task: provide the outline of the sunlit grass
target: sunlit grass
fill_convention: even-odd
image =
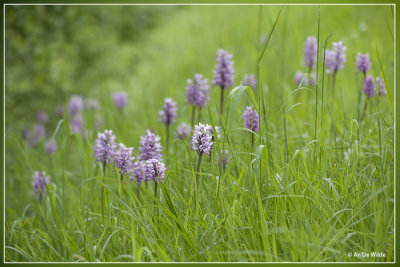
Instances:
[[[371,99],[364,120],[360,121],[360,112],[366,96],[359,96],[363,78],[353,68],[356,51],[370,52],[373,65],[372,73],[375,77],[384,71],[388,89],[393,89],[392,28],[381,30],[382,26],[367,20],[373,11],[376,18],[389,19],[390,7],[330,7],[284,7],[277,20],[280,7],[193,7],[182,8],[167,22],[148,34],[147,38],[132,45],[143,53],[136,69],[127,71],[128,82],[122,85],[129,95],[129,105],[121,114],[112,104],[109,92],[121,90],[119,82],[105,83],[92,93],[102,104],[100,113],[104,120],[102,129],[113,129],[119,141],[134,147],[137,156],[140,137],[148,127],[160,135],[164,148],[166,133],[157,116],[165,97],[172,97],[178,104],[178,122],[171,127],[168,158],[164,155],[167,171],[164,183],[160,183],[159,193],[155,199],[153,183],[141,187],[137,196],[137,184],[126,179],[121,185],[117,172],[108,167],[104,178],[101,164],[95,164],[94,143],[96,136],[94,114],[86,110],[84,114],[89,132],[85,139],[69,131],[70,120],[66,114],[51,130],[57,140],[58,152],[51,156],[44,154],[42,145],[36,149],[31,148],[12,132],[6,130],[6,261],[188,261],[192,262],[283,261],[287,262],[310,261],[326,262],[393,261],[394,247],[394,213],[393,116],[387,97]],[[244,73],[256,73],[259,61],[259,87],[256,91],[240,86],[226,94],[225,114],[219,115],[219,88],[211,89],[211,100],[207,108],[202,108],[202,121],[223,128],[222,138],[216,142],[216,151],[211,158],[203,156],[197,193],[195,189],[197,155],[190,147],[190,140],[175,139],[175,126],[182,122],[190,123],[191,109],[184,101],[186,79],[201,72],[211,81],[216,51],[221,47],[233,53],[238,85]],[[297,87],[293,80],[295,71],[302,68],[302,51],[305,37],[319,34],[319,61],[320,84],[316,87]],[[322,85],[323,61],[323,48],[326,38],[333,32],[330,40],[343,40],[348,47],[347,62],[344,71],[339,72],[334,95],[329,78],[326,74]],[[48,197],[39,203],[34,201],[31,192],[31,178],[34,170],[46,170],[53,184],[48,190]],[[241,115],[246,105],[253,105],[260,115],[260,132],[255,135],[253,147],[249,132],[243,129]],[[217,164],[217,153],[226,148],[232,158],[225,170]],[[356,252],[383,252],[385,257],[367,258],[347,256]],[[366,24],[367,31],[363,33],[358,29],[361,23]],[[317,28],[319,11],[321,15],[319,33]],[[103,189],[104,221],[101,207]],[[283,178],[279,183],[276,174]]]

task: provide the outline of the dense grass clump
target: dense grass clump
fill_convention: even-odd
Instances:
[[[121,60],[131,52],[135,55],[135,68],[118,69],[118,77],[101,70],[95,81],[90,74],[94,89],[76,88],[66,95],[45,94],[50,98],[31,98],[46,103],[42,108],[49,118],[33,110],[25,110],[32,116],[30,124],[17,123],[21,112],[7,109],[7,103],[16,103],[13,80],[18,74],[8,74],[6,82],[6,104],[5,261],[114,262],[358,262],[394,262],[394,198],[393,29],[392,8],[387,6],[186,6],[178,9],[129,45],[115,37],[107,41],[108,49],[101,49],[103,62]],[[59,17],[67,19],[85,6],[68,6],[56,11]],[[82,27],[90,25],[93,14],[88,12],[88,20],[80,21]],[[121,11],[103,6],[100,17],[109,12]],[[358,53],[368,54],[368,63],[356,58]],[[6,12],[6,26],[16,19]],[[103,45],[87,41],[88,48]],[[45,65],[56,62],[58,57],[51,57]],[[85,85],[84,77],[76,81]],[[15,60],[11,71],[16,71]],[[365,251],[370,257],[361,257]],[[22,86],[23,80],[15,84]]]

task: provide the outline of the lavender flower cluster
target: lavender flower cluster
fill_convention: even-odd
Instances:
[[[97,138],[95,142],[95,151],[96,161],[105,165],[111,163],[114,159],[115,155],[116,141],[115,143],[116,138],[114,134],[113,135],[112,130],[105,130],[104,133],[98,133]]]
[[[180,124],[176,131],[177,137],[182,140],[183,140],[190,136],[191,131],[191,127],[187,124],[185,123],[181,123],[183,124]]]
[[[161,138],[148,128],[145,134],[140,137],[139,153],[135,162],[133,147],[128,147],[121,143],[116,143],[116,137],[110,129],[103,132],[98,132],[94,150],[96,161],[104,166],[111,165],[118,171],[121,178],[125,175],[129,176],[131,181],[136,180],[138,185],[150,181],[159,182],[165,179],[166,166],[162,160],[162,147],[160,142]],[[190,144],[192,150],[198,153],[198,167],[199,169],[202,155],[209,154],[211,163],[211,154],[215,149],[215,141],[222,142],[222,129],[216,125],[213,129],[210,125],[199,122],[194,128]],[[318,42],[315,36],[308,36],[304,44],[304,66],[309,71],[306,73],[300,70],[295,73],[295,81],[298,85],[315,86],[319,79],[313,71],[317,64],[318,52]],[[67,108],[72,132],[84,136],[84,120],[83,111],[85,107],[89,111],[97,112],[101,106],[95,99],[87,98],[85,104],[82,96],[71,95]],[[217,54],[213,80],[213,85],[222,88],[221,92],[231,87],[234,83],[235,73],[233,64],[232,55],[223,49],[218,49]],[[206,106],[209,100],[209,81],[200,74],[195,74],[193,79],[188,79],[186,89],[186,100],[189,105],[200,108]],[[328,74],[335,77],[338,71],[343,70],[346,60],[346,52],[347,48],[342,41],[334,42],[331,50],[325,50],[325,65]],[[367,74],[371,67],[369,54],[358,53],[355,64],[358,71],[364,74],[363,86],[366,97],[376,96],[375,81],[373,77]],[[177,104],[170,98],[165,98],[163,108],[159,113],[159,120],[168,126],[175,123],[177,119]],[[260,132],[260,118],[257,110],[247,105],[243,113],[243,126],[253,132]],[[47,186],[50,182],[50,178],[43,172],[35,171],[32,183],[33,193],[40,198],[46,196]],[[36,122],[32,139],[36,144],[46,136],[46,130],[45,126],[49,120],[47,113],[39,110],[36,114]],[[116,108],[121,111],[126,107],[128,100],[126,92],[113,92],[111,98]],[[182,122],[176,129],[176,137],[183,140],[189,137],[192,130],[188,124]],[[222,150],[217,154],[218,164],[225,170],[231,158],[228,150]],[[257,80],[255,74],[245,74],[240,83],[245,86],[249,86],[255,90],[257,86]],[[44,147],[47,154],[54,154],[57,149],[57,142],[52,138],[46,141]],[[380,77],[375,77],[379,95],[386,95],[385,81]],[[276,173],[276,179],[283,191],[280,175]],[[30,132],[24,131],[22,135],[26,138],[32,138]],[[57,109],[57,114],[63,114],[64,108],[60,105]],[[221,94],[221,108],[223,98]]]
[[[311,75],[312,79],[302,71],[300,70],[296,71],[294,79],[296,84],[299,86],[301,85],[308,86],[314,86],[316,83],[316,73],[312,71],[315,67],[317,62],[318,44],[317,40],[315,36],[308,36],[304,44],[304,51],[303,49],[304,57],[304,65],[307,69],[308,73]],[[300,82],[303,81],[302,83]]]
[[[46,124],[47,124],[49,120],[48,115],[45,111],[41,110],[38,110],[35,115],[36,121],[33,125],[33,126],[32,130],[28,128],[24,128],[22,131],[22,138],[26,141],[33,147],[37,147],[41,141],[45,139],[47,134],[46,129]]]
[[[346,61],[346,53],[347,47],[343,45],[343,44],[342,40],[338,42],[333,42],[333,48],[332,50],[328,50],[328,48],[325,52],[325,65],[327,70],[327,74],[336,75],[337,71],[338,71],[344,68],[344,64]]]
[[[226,169],[227,166],[232,157],[229,156],[228,150],[222,151],[221,149],[222,159],[221,161],[220,154],[217,154],[218,158],[218,166],[221,166],[222,164],[223,169]]]
[[[72,134],[76,133],[81,135],[82,138],[86,139],[85,133],[89,133],[83,129],[84,119],[83,112],[85,107],[90,112],[97,112],[100,108],[99,102],[92,98],[87,98],[84,105],[83,97],[79,95],[71,95],[67,106],[67,110],[70,117],[70,129]],[[49,121],[49,117],[47,113],[41,110],[36,112],[36,122],[33,126],[33,130],[32,131],[28,128],[23,129],[22,134],[23,139],[27,141],[31,146],[36,147],[41,140],[45,140],[44,147],[45,153],[50,155],[57,152],[57,142],[53,136],[46,140],[46,125]],[[65,107],[61,104],[56,107],[55,114],[63,118]],[[102,121],[100,114],[96,113],[95,125],[94,125],[97,130],[101,127]]]
[[[247,106],[243,114],[244,123],[243,124],[244,127],[251,130],[255,132],[258,132],[259,130],[259,116],[257,110],[254,109],[254,110],[249,106]]]
[[[161,159],[162,155],[162,147],[160,143],[160,137],[149,130],[146,130],[146,134],[140,137],[140,145],[139,150],[140,152],[138,156],[139,160],[160,159]]]
[[[193,80],[188,78],[187,82],[186,91],[186,102],[194,106],[201,107],[202,107],[206,105],[209,99],[209,87],[208,80],[204,78],[201,74],[195,74]]]
[[[147,167],[147,163],[150,159],[156,166],[164,166],[164,168],[160,168],[158,173],[163,181],[165,173],[165,166],[161,159],[162,157],[162,147],[160,143],[160,137],[149,130],[146,130],[146,134],[140,137],[140,143],[138,159],[140,159],[134,164],[133,171],[134,176],[131,180],[135,179],[139,185],[145,181],[158,181],[158,178],[154,176],[154,173],[150,167]]]
[[[216,60],[217,62],[215,66],[214,76],[213,83],[214,86],[218,86],[222,89],[226,89],[230,87],[234,84],[234,79],[235,75],[232,58],[232,54],[230,54],[226,51],[222,49],[218,49],[217,54]]]
[[[191,144],[192,150],[196,151],[199,155],[206,154],[210,154],[210,153],[213,149],[213,143],[212,128],[210,125],[206,124],[199,123],[199,124],[195,126],[194,132],[192,137]]]
[[[175,122],[177,115],[177,107],[176,102],[172,101],[172,99],[170,98],[166,98],[164,104],[163,110],[159,112],[160,120],[162,122],[168,125],[175,123]]]
[[[356,58],[356,67],[360,72],[364,73],[364,75],[368,72],[371,66],[370,58],[368,53],[365,54],[359,53],[358,54]]]
[[[142,136],[140,142],[141,146],[139,148],[140,152],[138,156],[138,161],[134,162],[135,157],[133,155],[133,147],[127,147],[121,143],[117,145],[115,136],[112,132],[112,130],[105,130],[105,133],[98,133],[98,137],[96,141],[95,149],[96,161],[104,165],[111,164],[118,170],[122,180],[123,175],[128,175],[131,181],[136,180],[138,184],[148,180],[154,180],[159,178],[164,179],[165,172],[165,168],[164,164],[161,160],[162,155],[161,150],[160,138],[149,130],[147,130],[146,135]],[[157,168],[159,176],[155,177],[153,172],[147,165],[148,160],[152,160],[153,164],[155,164]]]
[[[120,91],[122,92],[116,92],[112,94],[112,98],[114,103],[116,107],[120,110],[125,109],[123,108],[127,105],[127,101],[128,101],[126,92]]]
[[[245,74],[241,82],[241,84],[245,86],[250,86],[254,91],[257,87],[257,80],[255,75],[253,74]]]
[[[365,95],[369,98],[377,95],[375,88],[375,82],[374,78],[370,75],[366,75],[370,69],[372,64],[370,58],[369,53],[367,53],[363,54],[359,52],[357,55],[355,65],[356,65],[356,69],[364,75],[363,87]],[[388,93],[386,91],[384,79],[380,77],[376,77],[376,82],[378,90],[378,95],[380,96],[384,96]]]
[[[33,177],[32,185],[33,193],[36,197],[40,200],[46,196],[47,192],[47,187],[50,183],[50,177],[46,175],[46,173],[44,170],[43,172],[35,171]]]
[[[304,47],[304,65],[310,70],[311,70],[315,67],[317,60],[317,55],[318,45],[317,40],[315,36],[308,36],[305,42]]]

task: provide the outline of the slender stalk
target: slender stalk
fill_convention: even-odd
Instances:
[[[332,85],[333,97],[334,99],[335,93],[336,78],[336,73],[338,72],[334,71],[332,77]]]
[[[101,187],[102,185],[101,196],[101,202],[102,218],[102,223],[104,224],[104,196],[105,192],[104,191],[104,186],[102,183]],[[103,178],[105,177],[106,171],[106,164],[107,163],[103,162]],[[103,181],[104,183],[104,180]]]
[[[198,112],[198,118],[197,123],[199,123],[201,119],[201,113],[202,107],[199,107]]]
[[[136,194],[138,201],[140,198],[140,186],[138,183],[137,192],[136,190]]]
[[[154,192],[155,199],[154,202],[154,207],[155,205],[154,209],[154,213],[157,215],[157,206],[156,208],[157,200],[157,181],[155,181]]]
[[[192,128],[194,125],[195,112],[195,108],[197,107],[193,106],[192,107],[192,111],[191,124]]]
[[[168,122],[166,125],[166,154],[168,157],[169,145],[169,128],[170,124]]]
[[[363,112],[360,119],[360,123],[361,123],[363,119],[367,109],[368,99],[367,99],[364,106]]]
[[[155,181],[154,193],[155,199],[154,203],[156,206],[157,192],[157,181]]]
[[[200,153],[199,156],[197,164],[196,177],[196,188],[198,188],[199,180],[200,170],[200,166],[203,153]]]
[[[224,96],[224,89],[225,88],[221,87],[221,91],[220,102],[220,114],[224,113],[223,112]]]

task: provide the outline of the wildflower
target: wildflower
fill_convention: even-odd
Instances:
[[[123,175],[128,173],[132,173],[133,163],[134,157],[132,154],[133,148],[131,147],[127,147],[123,144],[119,144],[117,149],[114,154],[114,159],[115,167],[117,167],[122,180]]]
[[[215,64],[214,78],[213,82],[214,86],[218,86],[222,89],[226,89],[232,86],[233,85],[234,75],[234,71],[232,58],[232,54],[230,54],[226,51],[222,49],[218,49],[216,61],[217,61],[216,66]]]
[[[327,49],[325,51],[325,65],[327,74],[332,74],[334,71],[336,65],[335,60],[335,52]]]
[[[100,106],[97,100],[91,98],[87,98],[89,99],[86,99],[86,106],[87,110],[92,111],[98,111],[100,108]]]
[[[219,126],[215,126],[216,135],[219,141],[220,139],[221,141],[221,130]],[[210,133],[212,136],[212,141],[216,140],[215,139],[215,136],[213,130],[213,129],[210,125],[209,131],[210,129]]]
[[[212,128],[211,126],[207,124],[203,124],[199,123],[199,124],[195,126],[195,129],[193,134],[191,143],[192,147],[192,150],[196,151],[199,155],[205,154],[209,154],[212,149],[213,144],[212,139]]]
[[[65,108],[63,104],[61,104],[57,106],[56,109],[56,114],[60,117],[64,116],[64,114]]]
[[[196,175],[196,190],[199,183],[199,175],[201,163],[201,161],[203,154],[210,154],[210,153],[213,149],[212,128],[211,126],[207,124],[203,124],[199,123],[199,124],[195,126],[195,129],[193,134],[191,143],[192,149],[193,150],[197,152],[198,156],[197,168]]]
[[[124,92],[115,92],[117,93],[113,93],[112,96],[113,101],[116,107],[121,110],[126,106],[127,102],[127,94]]]
[[[33,177],[32,186],[33,190],[33,194],[41,199],[46,196],[47,192],[47,187],[50,183],[50,177],[46,175],[46,173],[44,170],[43,172],[35,171]]]
[[[49,140],[45,143],[45,150],[46,154],[53,154],[55,153],[57,149],[57,144],[56,142],[53,138]]]
[[[187,81],[188,85],[186,87],[186,101],[190,104],[194,106],[202,107],[206,105],[209,99],[209,92],[208,88],[209,88],[208,80],[204,78],[204,80],[202,74],[195,74],[193,80],[189,79]]]
[[[177,115],[177,107],[176,102],[173,102],[171,98],[166,98],[164,102],[164,106],[162,111],[159,112],[160,120],[167,125],[173,124],[175,122]]]
[[[44,125],[37,123],[35,123],[33,129],[33,135],[30,143],[31,143],[32,146],[36,147],[40,141],[46,137],[46,129]]]
[[[309,69],[310,73],[311,71],[314,67],[316,65],[317,59],[317,46],[318,46],[316,37],[314,36],[308,36],[304,44],[304,65]]]
[[[164,163],[161,161],[157,159],[150,159],[146,161],[144,171],[145,169],[145,174],[148,180],[152,180],[156,182],[160,181],[161,179],[162,181],[164,180],[166,168]]]
[[[149,130],[146,130],[146,135],[140,137],[140,145],[139,150],[140,152],[137,159],[142,160],[156,159],[161,160],[162,155],[161,151],[162,147],[160,143],[160,136],[156,135]]]
[[[303,81],[303,85],[306,86],[314,86],[315,84],[316,78],[316,74],[314,71],[311,75],[312,79],[307,75],[304,79]],[[299,86],[303,78],[304,74],[302,71],[297,71],[295,75],[295,81],[297,84]]]
[[[365,74],[369,71],[371,64],[369,56],[369,55],[367,52],[366,54],[358,53],[357,57],[356,58],[356,66],[358,70],[359,71]]]
[[[105,130],[104,133],[98,133],[97,138],[95,144],[95,148],[96,162],[97,162],[103,163],[104,167],[107,164],[111,163],[114,159],[116,143],[115,142],[116,137],[112,134],[112,130]]]
[[[82,97],[78,95],[72,95],[70,98],[68,106],[68,110],[71,115],[75,115],[81,112],[82,112],[84,106]]]
[[[83,130],[83,119],[82,114],[77,114],[73,116],[71,123],[71,132],[72,134],[76,133],[81,135],[82,137],[84,133]]]
[[[36,119],[39,123],[44,124],[46,124],[48,121],[48,116],[46,112],[42,111],[37,111],[36,114]]]
[[[375,88],[374,80],[372,76],[370,75],[369,75],[365,78],[364,83],[364,91],[367,97],[375,96],[376,95]]]
[[[280,186],[281,191],[285,190],[284,189],[283,185],[281,184],[282,178],[278,173],[276,173],[275,178]]]
[[[337,71],[343,69],[345,61],[346,61],[346,53],[347,47],[343,45],[343,44],[342,40],[338,42],[333,42],[333,50],[326,50],[325,60],[325,64],[327,68],[327,73],[329,74],[333,74],[335,75]]]
[[[232,55],[222,49],[219,49],[217,53],[217,59],[216,57],[217,62],[215,66],[214,74],[214,78],[213,82],[214,86],[218,86],[221,88],[220,107],[220,112],[222,115],[223,109],[223,104],[224,90],[225,90],[233,85],[234,81],[234,70],[233,66]]]
[[[221,149],[222,158],[222,166],[224,170],[227,166],[231,158],[232,157],[228,157],[228,150],[224,150],[226,151],[224,153]],[[220,166],[221,164],[220,155],[218,152],[217,156],[218,154],[218,166]]]
[[[176,131],[177,137],[182,140],[187,138],[188,137],[189,137],[191,131],[191,127],[187,124],[185,123],[183,123],[179,125]]]
[[[298,85],[300,84],[303,77],[303,72],[299,70],[298,70],[295,75],[294,79],[297,85]]]
[[[248,129],[253,130],[251,131],[258,132],[259,130],[259,116],[256,110],[254,108],[254,110],[249,106],[247,106],[243,114],[244,123],[243,126]]]
[[[385,96],[387,93],[385,86],[385,84],[384,79],[380,77],[376,77],[377,86],[378,88],[378,92],[379,96]]]
[[[138,182],[138,186],[139,185],[146,180],[145,169],[145,165],[146,165],[145,161],[143,161],[139,160],[135,162],[133,166],[133,175],[131,178],[131,180],[132,182],[135,177],[137,184]]]
[[[257,87],[257,80],[254,74],[245,74],[241,82],[242,84],[242,85],[246,86],[250,86],[251,88],[255,90]]]

